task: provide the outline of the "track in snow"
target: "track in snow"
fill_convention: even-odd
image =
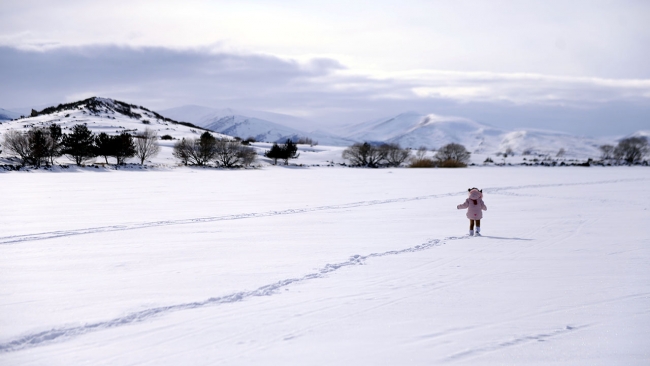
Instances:
[[[0,353],[7,353],[40,346],[58,341],[62,341],[88,333],[122,326],[143,321],[170,312],[193,309],[243,301],[248,298],[259,296],[269,296],[278,293],[278,290],[293,284],[323,277],[327,274],[347,266],[362,265],[368,259],[378,257],[423,251],[443,244],[447,241],[465,239],[470,237],[448,237],[444,239],[433,239],[415,246],[403,249],[365,255],[353,255],[346,261],[333,264],[327,264],[317,271],[300,277],[281,280],[258,288],[251,291],[242,291],[219,297],[214,297],[201,301],[157,307],[128,314],[124,316],[100,322],[86,324],[79,326],[55,328],[41,332],[29,334],[0,344]]]
[[[190,224],[235,220],[306,213],[330,210],[335,210],[370,206],[431,199],[462,195],[466,192],[454,192],[441,194],[380,200],[363,201],[337,205],[330,205],[315,207],[262,212],[186,219],[156,221],[131,224],[117,225],[60,231],[46,232],[31,234],[0,237],[0,245],[50,239],[69,236],[142,229],[154,227]],[[594,182],[559,184],[544,184],[487,188],[482,190],[487,193],[497,193],[510,190],[549,187],[606,184],[630,181],[638,181],[647,179],[628,179],[626,180],[610,180]]]

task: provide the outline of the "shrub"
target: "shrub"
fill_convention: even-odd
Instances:
[[[466,167],[468,162],[471,155],[465,148],[463,145],[455,143],[450,143],[440,148],[436,153],[435,158],[437,161],[439,167]]]
[[[431,168],[436,167],[436,162],[433,160],[428,158],[424,158],[422,159],[412,159],[409,165],[410,168]]]
[[[410,162],[409,167],[414,168],[432,168],[436,166],[436,162],[426,156],[427,152],[427,148],[422,146],[416,151],[415,155]]]
[[[457,160],[451,159],[448,160],[438,161],[436,166],[443,168],[450,168],[465,167],[468,165],[465,163]]]
[[[170,135],[166,134],[166,135],[161,136],[161,140],[173,140],[173,137]]]

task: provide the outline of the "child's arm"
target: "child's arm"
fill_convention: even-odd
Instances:
[[[466,200],[463,204],[457,205],[457,209],[465,209],[469,207],[469,199],[466,199]]]
[[[481,203],[482,209],[483,211],[487,211],[487,207],[483,201],[481,199]]]

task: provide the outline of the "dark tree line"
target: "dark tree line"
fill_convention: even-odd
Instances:
[[[248,166],[254,162],[257,154],[253,148],[243,145],[238,141],[233,141],[225,139],[217,139],[208,132],[204,132],[198,139],[182,139],[175,144],[173,150],[173,155],[185,165],[191,164],[201,166],[205,165],[212,161],[219,166],[227,167],[228,168],[238,166]]]
[[[604,160],[609,160],[613,159],[619,161],[623,161],[628,164],[633,164],[641,161],[644,157],[650,153],[650,149],[647,137],[643,136],[639,137],[624,138],[618,142],[617,146],[609,145],[603,145],[599,147],[601,151],[601,158]]]
[[[341,156],[354,166],[376,167],[383,166],[395,167],[399,166],[409,159],[411,162],[410,167],[465,167],[469,161],[471,155],[462,144],[451,143],[446,145],[438,149],[433,159],[426,157],[426,148],[419,148],[412,158],[410,150],[401,148],[398,144],[393,143],[378,145],[373,145],[367,142],[362,143],[356,143],[344,150]]]
[[[53,124],[46,128],[35,127],[26,132],[11,130],[5,133],[3,137],[3,144],[9,153],[20,158],[22,165],[32,165],[36,167],[43,165],[53,165],[55,157],[66,156],[77,164],[81,165],[99,156],[103,156],[107,164],[109,156],[115,158],[118,165],[124,164],[127,158],[138,156],[142,165],[145,159],[155,156],[159,150],[155,131],[147,129],[143,132],[134,136],[129,133],[124,132],[119,135],[109,135],[103,132],[97,135],[88,129],[86,125],[80,124],[73,126],[70,133],[63,134],[59,125]]]
[[[377,167],[381,165],[392,166],[399,166],[410,157],[410,151],[406,149],[402,149],[398,144],[392,144],[372,145],[367,142],[363,143],[356,143],[344,150],[342,154],[343,158],[349,161],[350,165],[370,167]]]

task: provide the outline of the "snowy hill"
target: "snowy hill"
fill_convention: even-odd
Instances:
[[[161,114],[179,121],[187,121],[199,126],[204,127],[218,119],[229,116],[244,116],[278,124],[296,130],[303,131],[311,129],[312,122],[301,118],[289,115],[249,109],[217,108],[213,108],[195,105],[188,105],[159,111]]]
[[[398,143],[404,147],[417,148],[422,146],[434,149],[452,142],[462,144],[471,152],[488,155],[506,151],[510,149],[516,154],[520,155],[525,153],[534,154],[555,155],[562,147],[568,156],[583,157],[595,157],[599,156],[598,147],[603,141],[586,137],[553,131],[526,129],[511,131],[505,131],[464,118],[451,116],[441,116],[433,114],[420,114],[416,112],[406,112],[393,117],[374,120],[358,124],[346,126],[338,132],[349,139],[360,141]]]
[[[46,127],[54,123],[60,125],[64,133],[68,132],[75,124],[84,124],[95,133],[104,132],[111,135],[127,132],[134,134],[142,131],[146,128],[158,131],[158,136],[169,135],[175,140],[183,138],[197,138],[205,129],[186,122],[180,122],[163,116],[142,106],[138,106],[107,98],[92,97],[81,101],[46,108],[40,111],[34,111],[30,117],[6,122],[0,124],[0,136],[9,129],[24,131],[34,127]],[[162,148],[158,161],[174,161],[171,152],[174,140],[161,140],[160,144]],[[219,134],[212,134],[216,137],[230,138],[231,137]]]
[[[304,130],[312,124],[308,121],[297,117],[283,114],[245,109],[235,109],[229,108],[219,109],[193,105],[179,107],[165,110],[160,113],[175,119],[188,121],[199,126],[221,133],[242,138],[254,137],[258,141],[283,142],[290,138],[295,141],[302,137],[309,137],[320,144],[336,146],[347,146],[357,141],[339,137],[330,133],[320,130],[308,132]]]
[[[288,138],[295,136],[301,137],[307,135],[300,131],[275,123],[261,119],[234,114],[221,117],[216,117],[209,121],[209,123],[202,125],[206,128],[214,131],[232,136],[236,136],[245,139],[251,137],[258,141],[277,142],[285,141]]]
[[[20,116],[18,113],[0,108],[0,121],[11,120],[19,117]]]

